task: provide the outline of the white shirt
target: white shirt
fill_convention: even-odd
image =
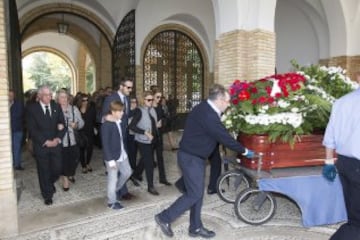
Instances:
[[[220,119],[221,116],[221,112],[215,105],[212,101],[208,99],[207,102],[216,113],[217,113]]]
[[[50,117],[51,115],[51,104],[50,103],[47,105],[45,104],[40,101],[39,102],[43,110],[44,114],[46,114],[46,106],[48,106],[49,111],[50,113]]]
[[[116,160],[121,162],[128,158],[126,151],[124,147],[123,141],[123,137],[121,128],[120,123],[121,125],[121,120],[117,120],[116,123],[117,126],[120,134],[120,138],[122,139],[120,139],[121,153],[119,158],[120,159]]]

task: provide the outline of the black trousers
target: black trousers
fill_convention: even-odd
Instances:
[[[163,154],[163,138],[161,133],[157,140],[155,144],[154,145],[154,149],[156,156],[158,166],[159,176],[159,180],[162,181],[167,181],[166,174],[165,175],[165,170]]]
[[[153,181],[154,163],[153,150],[153,146],[152,144],[148,144],[140,143],[139,141],[138,145],[141,156],[141,157],[133,175],[136,177],[141,176],[142,173],[145,167],[145,169],[146,177],[148,185],[148,189],[154,187]]]
[[[80,153],[79,156],[81,164],[81,165],[84,169],[91,161],[92,155],[93,155],[94,143],[94,136],[88,137],[90,136],[87,136],[88,138],[87,146],[82,148],[79,148]]]
[[[77,166],[79,161],[79,149],[75,144],[74,146],[64,147],[62,149],[62,167],[63,167],[62,171],[62,175],[65,176],[74,176],[76,171]]]
[[[40,188],[43,199],[51,199],[54,193],[54,184],[58,179],[61,173],[62,169],[61,145],[56,146],[58,147],[50,148],[38,146],[34,146],[34,150],[36,162],[39,181]]]
[[[331,238],[331,240],[343,240],[347,239],[356,240],[360,240],[360,160],[340,155],[338,155],[338,159],[336,165],[342,185],[347,213],[348,217],[348,222],[340,227],[337,231]]]
[[[219,149],[219,146],[217,146],[214,151],[210,156],[209,158],[210,164],[210,175],[209,179],[208,190],[215,191],[216,191],[216,187],[217,181],[220,175],[221,175],[222,161]]]
[[[194,231],[203,226],[201,219],[201,212],[203,201],[204,190],[205,182],[205,160],[193,155],[184,152],[179,150],[177,154],[178,160],[178,164],[182,172],[182,177],[186,191],[186,192],[181,195],[171,206],[160,213],[159,217],[163,222],[170,223],[172,222],[184,213],[185,211],[190,210],[190,223],[189,230]]]
[[[138,149],[137,144],[135,140],[135,135],[133,135],[129,134],[127,139],[128,153],[129,162],[132,169],[134,170],[136,169],[137,157],[137,151]]]

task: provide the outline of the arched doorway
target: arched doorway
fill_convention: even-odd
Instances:
[[[144,86],[144,90],[149,90],[151,86],[156,85],[163,93],[164,97],[173,97],[178,100],[177,113],[186,113],[190,111],[192,107],[199,103],[203,99],[204,91],[204,64],[202,55],[194,41],[187,35],[182,32],[175,30],[167,30],[159,33],[153,37],[146,47],[143,60]]]

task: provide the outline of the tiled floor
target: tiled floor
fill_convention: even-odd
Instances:
[[[7,239],[23,239],[29,240],[42,239],[46,240],[79,239],[122,239],[166,239],[154,222],[154,214],[165,208],[179,196],[179,192],[173,186],[169,187],[158,184],[158,173],[155,169],[155,184],[161,196],[153,196],[147,193],[147,187],[144,181],[139,188],[129,182],[128,186],[131,192],[137,196],[136,200],[122,203],[126,207],[119,211],[107,209],[105,203],[106,177],[101,158],[101,151],[96,149],[92,164],[94,172],[86,174],[82,174],[79,167],[75,182],[67,193],[62,190],[60,183],[56,185],[57,191],[54,197],[54,204],[50,206],[44,205],[40,195],[34,160],[25,152],[24,157],[24,166],[27,170],[16,172],[17,181],[22,182],[23,188],[19,202],[19,215],[20,235]],[[327,239],[339,225],[326,226],[311,228],[304,228],[301,224],[301,216],[298,208],[294,203],[283,197],[277,197],[278,208],[273,219],[265,225],[254,227],[246,224],[237,219],[232,206],[221,201],[217,195],[205,195],[202,217],[204,225],[216,231],[217,235],[214,239],[247,239],[252,240],[289,239],[305,239],[318,240]],[[173,182],[179,177],[179,171],[176,162],[176,152],[164,151],[168,180]],[[188,225],[188,215],[187,213],[172,224],[175,234],[174,239],[188,239],[187,231]]]

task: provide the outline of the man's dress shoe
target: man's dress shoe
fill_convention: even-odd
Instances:
[[[140,186],[140,183],[134,178],[136,177],[130,177],[130,179],[135,186]]]
[[[153,195],[159,195],[159,191],[158,193],[157,190],[154,188],[148,188],[148,192]]]
[[[135,198],[135,195],[132,194],[128,192],[129,193],[127,193],[120,198],[123,200],[130,200]]]
[[[217,191],[212,189],[208,189],[207,192],[207,194],[212,195],[212,194],[216,194],[217,192]]]
[[[166,223],[160,220],[159,215],[155,215],[155,220],[156,222],[160,227],[162,231],[165,235],[169,237],[173,237],[174,234],[171,228],[171,227],[170,223]]]
[[[216,235],[215,232],[209,230],[203,227],[200,228],[194,231],[189,231],[189,236],[192,237],[196,237],[211,238],[215,236]]]
[[[44,202],[45,205],[52,205],[53,203],[52,199],[45,199]]]
[[[161,180],[160,183],[166,185],[167,186],[171,186],[172,184],[166,180]]]

